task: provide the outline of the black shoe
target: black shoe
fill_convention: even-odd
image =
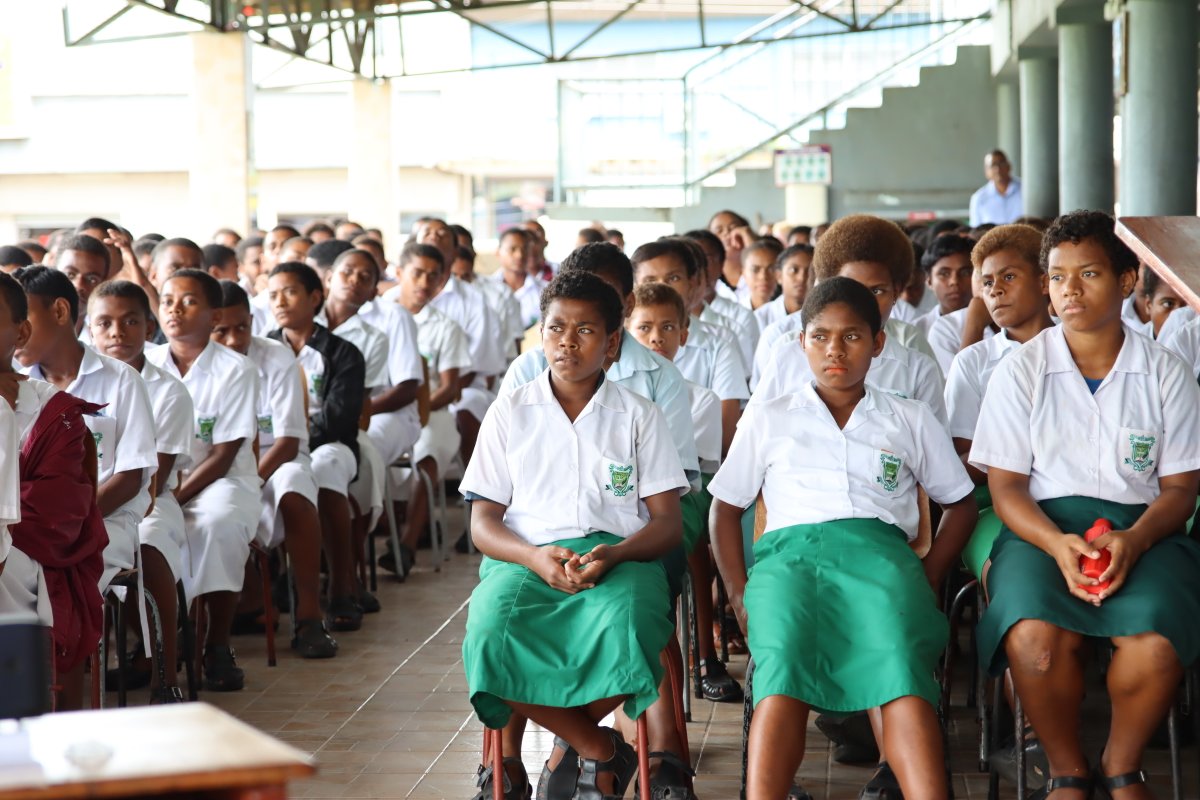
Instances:
[[[415,563],[415,551],[402,543],[400,545],[401,553],[400,563],[403,577],[406,578],[411,572]]]
[[[547,761],[542,770],[537,788],[537,800],[573,800],[578,779],[578,753],[562,737],[554,737],[554,747],[563,751],[562,756],[556,766],[551,770]]]
[[[879,763],[875,773],[859,793],[859,800],[903,800],[903,795],[897,778],[887,762]]]
[[[241,690],[244,686],[244,671],[237,666],[234,651],[228,647],[209,646],[205,650],[203,662],[204,685],[207,690],[221,692]]]
[[[728,672],[724,664],[718,659],[714,658],[710,660],[701,660],[700,666],[703,673],[700,679],[700,686],[703,696],[710,701],[731,703],[742,702],[743,698],[742,688]]]
[[[608,729],[614,744],[614,754],[607,761],[579,758],[579,776],[573,800],[610,800],[610,798],[622,798],[637,771],[638,765],[637,753],[616,730]],[[602,792],[596,784],[597,775],[602,772],[610,772],[614,774],[614,783],[615,791],[610,795]]]
[[[503,772],[503,797],[507,800],[529,800],[532,796],[532,787],[520,757],[514,756],[503,758],[503,765],[515,763],[521,766],[522,781],[514,786],[507,769]],[[477,777],[476,784],[479,790],[472,800],[493,800],[493,767],[480,765],[477,770]]]
[[[650,795],[655,800],[698,800],[689,785],[696,773],[680,757],[668,751],[654,751],[647,754],[649,760],[660,759],[659,767],[650,778]],[[638,778],[634,778],[634,797],[640,796]]]
[[[150,685],[152,674],[149,660],[143,661],[141,666],[139,666],[136,653],[128,656],[126,661],[125,678],[125,688],[129,691],[142,689]],[[113,692],[118,691],[119,668],[106,669],[104,686],[106,692]]]
[[[364,614],[371,614],[381,612],[381,606],[379,601],[376,596],[366,589],[362,589],[359,593],[356,599]]]
[[[236,636],[245,635],[260,635],[265,633],[265,610],[261,608],[255,611],[235,613],[231,629],[231,634]],[[274,632],[278,632],[279,626],[278,616],[276,614],[272,623]]]
[[[180,703],[186,702],[178,685],[169,687],[160,687],[151,691],[150,702],[151,705]]]
[[[793,784],[787,796],[787,800],[813,800],[812,795],[806,791],[803,787],[798,784]]]
[[[815,726],[835,744],[833,755],[835,762],[846,764],[874,764],[878,762],[879,755],[869,719],[865,712],[848,715],[822,714],[817,717]]]
[[[334,657],[338,650],[338,644],[329,634],[322,619],[309,619],[307,620],[298,620],[296,633],[291,642],[291,646],[303,659],[321,659]]]
[[[1026,786],[1030,789],[1037,789],[1044,786],[1049,776],[1049,766],[1047,757],[1038,740],[1030,735],[1025,738],[1025,762]],[[1015,785],[1017,781],[1017,753],[1015,743],[1006,747],[989,753],[988,765],[1007,783]]]
[[[334,597],[330,602],[328,612],[329,628],[336,632],[347,632],[359,630],[362,625],[363,610],[359,605],[356,598],[350,594],[346,596]]]

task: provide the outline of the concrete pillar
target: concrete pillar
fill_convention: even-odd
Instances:
[[[1060,206],[1064,212],[1082,209],[1112,211],[1115,199],[1113,137],[1112,44],[1111,26],[1102,19],[1097,22],[1062,24],[1058,26],[1059,48],[1059,125]]]
[[[999,82],[996,87],[997,117],[997,133],[996,146],[1005,152],[1013,169],[1013,175],[1022,176],[1021,145],[1021,121],[1019,87],[1016,81]]]
[[[806,224],[814,226],[829,221],[829,187],[818,184],[789,184],[784,187],[785,205],[784,217],[791,226]]]
[[[1023,170],[1021,176],[1025,214],[1052,219],[1059,211],[1058,138],[1058,59],[1040,55],[1035,57],[1021,58],[1018,62]]]
[[[206,31],[190,34],[193,53],[193,76],[192,99],[195,137],[190,152],[188,193],[190,212],[186,225],[187,234],[203,244],[220,227],[233,227],[245,236],[251,223],[250,175],[251,171],[249,107],[252,101],[249,61],[249,40],[242,34]]]
[[[399,220],[396,201],[397,170],[392,158],[392,118],[391,87],[389,82],[357,78],[353,81],[352,96],[353,105],[350,154],[347,177],[348,205],[347,211],[349,218],[367,227],[378,227],[384,234],[386,242],[397,241]]]
[[[1128,0],[1126,21],[1128,30],[1128,89],[1122,109],[1121,215],[1195,215],[1197,208],[1197,59],[1198,15],[1195,0]]]

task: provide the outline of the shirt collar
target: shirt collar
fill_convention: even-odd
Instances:
[[[85,344],[83,347],[83,355],[77,378],[101,370],[104,365],[102,359],[94,349]]]
[[[584,414],[593,405],[601,406],[614,411],[625,411],[625,405],[619,391],[615,388],[616,384],[601,372],[600,384],[584,410]],[[523,405],[558,405],[558,401],[554,396],[550,381],[551,370],[547,367],[534,381],[530,390],[526,392],[519,402]]]
[[[660,364],[656,361],[653,353],[642,345],[627,331],[623,330],[622,335],[620,355],[619,359],[612,364],[607,371],[608,377],[615,381],[620,381],[629,377],[636,372],[654,371],[660,368]]]
[[[792,394],[788,409],[793,410],[817,407],[825,408],[824,402],[816,393],[814,379],[806,382],[801,390]],[[889,408],[884,407],[878,401],[877,390],[868,385],[864,385],[865,394],[856,406],[852,415],[852,419],[861,412],[881,411],[885,413],[891,413]]]
[[[1149,362],[1146,344],[1148,340],[1126,323],[1123,324],[1125,339],[1111,372],[1149,374]],[[1064,328],[1060,325],[1044,330],[1039,336],[1047,336],[1046,355],[1046,369],[1048,373],[1079,371],[1066,342]]]

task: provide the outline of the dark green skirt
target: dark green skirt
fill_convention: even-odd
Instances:
[[[948,621],[939,610],[921,564],[900,528],[872,519],[849,519],[814,525],[798,525],[765,533],[754,545],[755,562],[744,595],[748,618],[748,646],[755,660],[754,701],[773,695],[786,695],[823,711],[850,712],[872,708],[906,696],[919,696],[936,705],[940,691],[933,672],[948,639]]]
[[[658,656],[672,634],[665,570],[661,562],[625,562],[610,570],[594,588],[570,595],[549,587],[537,574],[520,565],[484,558],[480,568],[480,582],[471,596],[463,645],[463,658],[471,702],[481,722],[492,729],[505,726],[512,711],[506,701],[554,707],[576,707],[609,697],[628,697],[624,710],[634,719],[656,700],[663,671]],[[622,540],[608,533],[595,533],[585,537],[552,543],[582,554],[601,543],[614,544]]]
[[[1183,665],[1193,664],[1200,655],[1200,544],[1181,533],[1163,539],[1141,556],[1119,591],[1097,608],[1069,594],[1060,570],[1051,557],[1003,526],[990,554],[992,564],[986,581],[991,603],[979,622],[977,639],[980,664],[998,677],[1009,664],[1002,641],[1010,628],[1023,619],[1037,619],[1089,637],[1111,638],[1154,631],[1171,641]],[[1099,518],[1108,518],[1117,530],[1127,529],[1146,511],[1146,505],[1130,505],[1083,497],[1065,497],[1039,502],[1041,508],[1060,530],[1082,534]]]
[[[712,500],[707,488],[713,476],[703,472],[701,478],[702,488],[700,492],[690,492],[681,498],[681,511],[683,522],[683,542],[686,554],[690,555],[707,530],[707,522]]]
[[[962,559],[970,571],[977,579],[981,578],[984,565],[990,557],[994,544],[1000,533],[1002,524],[992,507],[981,507],[979,511],[979,519],[970,539],[964,549],[962,555]]]

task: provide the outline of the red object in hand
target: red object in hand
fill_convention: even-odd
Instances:
[[[1080,557],[1080,570],[1087,578],[1099,579],[1110,566],[1112,556],[1110,551],[1106,549],[1101,549],[1098,558]],[[1112,523],[1106,519],[1097,519],[1089,530],[1084,535],[1085,541],[1089,543],[1112,531]],[[1098,594],[1110,585],[1110,580],[1094,585],[1085,585],[1080,587],[1092,594]]]

